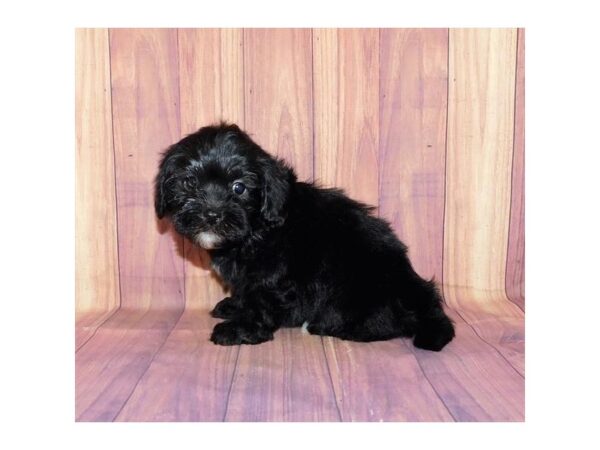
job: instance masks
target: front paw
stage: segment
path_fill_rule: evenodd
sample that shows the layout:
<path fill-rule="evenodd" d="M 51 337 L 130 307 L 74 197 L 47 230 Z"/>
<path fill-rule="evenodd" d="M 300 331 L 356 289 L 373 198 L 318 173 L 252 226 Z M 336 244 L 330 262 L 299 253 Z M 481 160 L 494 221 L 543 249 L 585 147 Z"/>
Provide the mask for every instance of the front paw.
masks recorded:
<path fill-rule="evenodd" d="M 220 345 L 256 344 L 273 339 L 273 333 L 265 329 L 252 324 L 248 324 L 231 321 L 226 321 L 216 325 L 213 330 L 210 340 L 214 343 Z"/>
<path fill-rule="evenodd" d="M 223 319 L 231 319 L 235 317 L 239 312 L 240 308 L 238 304 L 235 300 L 230 297 L 227 297 L 222 300 L 218 302 L 210 313 L 212 317 Z"/>

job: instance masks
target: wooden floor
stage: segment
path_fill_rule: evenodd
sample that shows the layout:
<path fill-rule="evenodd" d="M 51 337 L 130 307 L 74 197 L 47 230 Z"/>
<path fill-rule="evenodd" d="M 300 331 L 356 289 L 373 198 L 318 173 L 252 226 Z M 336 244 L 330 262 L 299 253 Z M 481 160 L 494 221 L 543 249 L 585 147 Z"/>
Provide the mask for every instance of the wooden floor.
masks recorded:
<path fill-rule="evenodd" d="M 439 353 L 415 349 L 410 341 L 401 339 L 372 343 L 357 343 L 303 334 L 300 329 L 285 329 L 277 332 L 273 341 L 256 346 L 216 347 L 208 340 L 212 327 L 219 321 L 210 317 L 207 310 L 194 308 L 146 311 L 119 309 L 111 313 L 88 313 L 78 317 L 76 332 L 76 415 L 77 421 L 524 421 L 524 313 L 517 305 L 507 302 L 508 315 L 502 316 L 480 312 L 447 310 L 456 323 L 457 338 Z"/>

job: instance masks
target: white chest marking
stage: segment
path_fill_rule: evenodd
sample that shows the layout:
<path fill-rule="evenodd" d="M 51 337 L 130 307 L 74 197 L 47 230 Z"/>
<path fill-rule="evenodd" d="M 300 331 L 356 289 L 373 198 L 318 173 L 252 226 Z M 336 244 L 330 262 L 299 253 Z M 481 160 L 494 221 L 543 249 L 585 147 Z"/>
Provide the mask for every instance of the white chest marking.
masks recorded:
<path fill-rule="evenodd" d="M 195 241 L 203 248 L 206 249 L 212 249 L 222 241 L 221 237 L 213 232 L 209 231 L 199 232 L 195 237 Z"/>

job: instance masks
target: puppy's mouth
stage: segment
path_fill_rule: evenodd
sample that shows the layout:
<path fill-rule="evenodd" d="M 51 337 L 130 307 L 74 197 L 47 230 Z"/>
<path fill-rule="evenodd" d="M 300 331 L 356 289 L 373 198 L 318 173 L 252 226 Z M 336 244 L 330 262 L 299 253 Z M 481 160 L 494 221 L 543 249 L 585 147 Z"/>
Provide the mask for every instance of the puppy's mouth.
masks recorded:
<path fill-rule="evenodd" d="M 194 236 L 194 240 L 197 244 L 203 248 L 208 250 L 217 248 L 221 244 L 223 240 L 221 236 L 212 231 L 201 231 Z"/>

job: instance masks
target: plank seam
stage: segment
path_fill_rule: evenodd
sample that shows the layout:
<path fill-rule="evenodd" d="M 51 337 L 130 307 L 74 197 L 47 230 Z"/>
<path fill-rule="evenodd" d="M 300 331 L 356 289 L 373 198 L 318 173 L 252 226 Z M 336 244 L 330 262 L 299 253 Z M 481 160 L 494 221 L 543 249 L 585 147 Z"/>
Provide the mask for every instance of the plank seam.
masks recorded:
<path fill-rule="evenodd" d="M 378 131 L 379 139 L 377 147 L 378 159 L 377 164 L 379 173 L 381 171 L 380 166 L 385 159 L 381 157 L 384 152 L 381 136 L 382 132 L 382 117 L 383 115 L 381 110 L 382 106 L 381 97 L 382 93 L 381 82 L 382 75 L 381 64 L 382 58 L 381 39 L 382 29 L 378 28 L 378 64 L 379 62 L 378 71 L 378 77 L 379 83 L 377 95 L 378 93 Z M 378 172 L 377 189 L 377 216 L 381 218 L 381 206 L 380 202 L 381 198 L 381 178 Z"/>
<path fill-rule="evenodd" d="M 181 319 L 184 313 L 184 309 L 182 309 L 179 316 L 170 329 L 166 334 L 164 340 L 157 350 L 153 354 L 147 366 L 143 372 L 138 379 L 136 383 L 129 394 L 127 398 L 113 417 L 111 422 L 118 421 L 118 417 L 121 413 L 135 392 L 139 384 L 149 370 L 153 363 L 156 357 L 161 351 Z"/>
<path fill-rule="evenodd" d="M 310 32 L 311 40 L 311 85 L 312 107 L 311 109 L 312 119 L 312 181 L 316 180 L 315 179 L 316 152 L 315 137 L 316 133 L 315 129 L 315 100 L 314 77 L 315 79 L 314 60 L 315 57 L 314 52 L 314 28 L 311 28 Z"/>
<path fill-rule="evenodd" d="M 177 102 L 177 111 L 179 111 L 178 126 L 179 126 L 178 135 L 181 136 L 181 94 L 180 65 L 180 57 L 179 34 L 179 28 L 175 29 L 176 37 L 176 54 L 177 62 L 176 66 L 177 70 L 177 91 L 178 95 Z M 183 258 L 181 258 L 182 271 L 183 309 L 185 311 L 187 304 L 187 289 L 186 285 L 187 279 L 186 272 L 187 274 L 186 265 L 187 267 L 186 250 L 187 246 L 182 237 L 178 235 L 178 240 L 180 240 L 183 254 Z"/>
<path fill-rule="evenodd" d="M 381 145 L 381 28 L 378 28 L 376 37 L 377 41 L 377 65 L 378 67 L 376 96 L 377 106 L 375 110 L 377 114 L 377 138 L 376 147 L 377 187 L 377 216 L 380 217 L 380 199 L 381 169 L 381 157 L 380 153 Z"/>
<path fill-rule="evenodd" d="M 108 49 L 109 56 L 110 98 L 110 113 L 112 137 L 113 167 L 115 204 L 115 220 L 117 244 L 117 268 L 119 291 L 119 303 L 117 307 L 117 310 L 121 308 L 122 304 L 122 292 L 120 256 L 119 233 L 119 214 L 117 188 L 117 178 L 116 161 L 117 157 L 115 149 L 115 127 L 113 109 L 113 94 L 112 57 L 110 33 L 110 29 L 107 29 Z"/>
<path fill-rule="evenodd" d="M 430 386 L 446 410 L 452 418 L 454 422 L 460 421 L 454 415 L 448 406 L 445 402 L 443 398 L 437 390 L 432 382 L 427 375 L 426 372 L 422 366 L 413 346 L 407 344 L 403 341 L 405 345 L 409 348 L 413 356 L 416 361 L 423 376 Z"/>
<path fill-rule="evenodd" d="M 102 323 L 95 327 L 95 328 L 92 334 L 82 343 L 77 347 L 75 352 L 76 354 L 93 338 L 96 334 L 99 328 L 100 328 L 114 316 L 117 312 L 121 310 L 121 308 L 117 306 L 112 312 L 106 319 L 102 321 Z"/>
<path fill-rule="evenodd" d="M 246 121 L 247 115 L 247 109 L 246 111 L 247 106 L 246 95 L 247 88 L 246 65 L 246 37 L 247 29 L 243 27 L 242 32 L 242 91 L 243 113 L 244 129 L 247 125 Z"/>
<path fill-rule="evenodd" d="M 328 373 L 334 400 L 335 400 L 336 409 L 338 413 L 340 422 L 344 422 L 343 418 L 339 404 L 340 400 L 337 395 L 335 389 L 332 375 L 329 362 L 325 348 L 324 340 L 323 336 L 320 336 L 324 357 Z M 333 352 L 336 352 L 335 346 L 333 346 Z"/>
<path fill-rule="evenodd" d="M 242 29 L 241 40 L 242 38 L 242 105 L 242 116 L 243 125 L 244 129 L 246 126 L 246 73 L 245 69 L 246 69 L 245 53 L 246 49 L 245 42 L 245 29 Z"/>
<path fill-rule="evenodd" d="M 513 199 L 514 178 L 515 162 L 514 164 L 515 156 L 516 130 L 517 108 L 518 74 L 519 50 L 519 30 L 517 29 L 515 53 L 515 74 L 514 95 L 513 118 L 513 143 L 512 148 L 511 173 L 509 215 L 508 219 L 509 223 L 506 247 L 507 247 L 505 266 L 505 280 L 504 287 L 507 300 L 512 303 L 524 312 L 524 310 L 520 305 L 513 301 L 509 294 L 508 285 L 508 281 L 509 277 L 508 270 L 509 254 L 511 238 Z"/>
<path fill-rule="evenodd" d="M 444 285 L 445 285 L 445 273 L 444 275 L 445 264 L 446 229 L 445 228 L 446 222 L 447 188 L 447 165 L 448 143 L 449 106 L 450 106 L 449 98 L 450 86 L 450 37 L 451 39 L 449 27 L 447 30 L 447 75 L 446 110 L 444 156 L 444 196 L 443 215 L 442 230 L 441 277 L 442 289 L 440 289 L 442 294 L 442 299 L 445 305 L 448 306 L 448 302 L 446 300 Z"/>
<path fill-rule="evenodd" d="M 243 121 L 243 127 L 246 128 L 246 89 L 247 91 L 246 81 L 246 29 L 244 28 L 241 35 L 242 41 L 242 101 L 243 105 L 242 109 Z M 231 376 L 230 383 L 225 404 L 225 408 L 222 421 L 225 423 L 229 409 L 230 398 L 236 374 L 238 370 L 239 360 L 239 355 L 241 350 L 241 346 L 237 346 L 237 352 L 233 370 Z"/>
<path fill-rule="evenodd" d="M 228 390 L 227 397 L 225 405 L 225 409 L 222 422 L 226 422 L 229 409 L 230 399 L 233 388 L 235 377 L 237 373 L 239 362 L 239 357 L 241 350 L 241 345 L 237 345 L 237 351 L 236 358 L 230 381 L 230 385 Z"/>
<path fill-rule="evenodd" d="M 520 377 L 524 379 L 524 375 L 519 372 L 516 368 L 503 354 L 496 346 L 488 341 L 479 334 L 476 328 L 467 321 L 460 312 L 457 308 L 449 308 L 452 309 L 475 334 L 479 339 L 497 352 Z"/>

